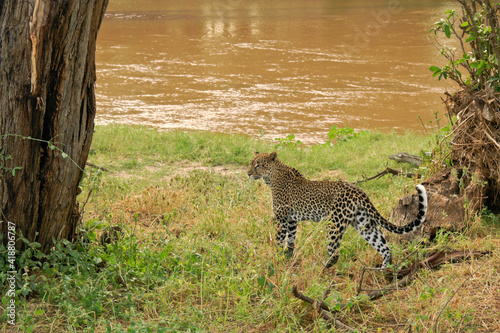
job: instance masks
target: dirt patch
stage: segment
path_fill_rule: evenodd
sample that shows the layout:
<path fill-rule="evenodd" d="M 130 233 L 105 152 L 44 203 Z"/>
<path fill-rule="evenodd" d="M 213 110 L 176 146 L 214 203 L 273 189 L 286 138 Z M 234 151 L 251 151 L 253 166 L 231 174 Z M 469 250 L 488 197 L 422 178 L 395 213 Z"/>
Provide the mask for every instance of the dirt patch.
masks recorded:
<path fill-rule="evenodd" d="M 344 172 L 341 170 L 328 170 L 327 172 L 321 173 L 319 177 L 316 177 L 320 180 L 334 181 L 341 180 L 345 180 L 346 177 L 345 176 Z"/>
<path fill-rule="evenodd" d="M 169 175 L 163 178 L 168 181 L 179 176 L 189 176 L 190 173 L 194 171 L 200 171 L 211 172 L 223 175 L 223 176 L 246 177 L 246 174 L 248 167 L 236 166 L 205 166 L 200 163 L 190 162 L 177 162 L 173 163 L 174 171 Z"/>
<path fill-rule="evenodd" d="M 139 176 L 130 174 L 125 171 L 121 170 L 123 171 L 120 171 L 112 174 L 116 177 L 126 179 L 134 178 L 145 179 L 144 177 Z"/>

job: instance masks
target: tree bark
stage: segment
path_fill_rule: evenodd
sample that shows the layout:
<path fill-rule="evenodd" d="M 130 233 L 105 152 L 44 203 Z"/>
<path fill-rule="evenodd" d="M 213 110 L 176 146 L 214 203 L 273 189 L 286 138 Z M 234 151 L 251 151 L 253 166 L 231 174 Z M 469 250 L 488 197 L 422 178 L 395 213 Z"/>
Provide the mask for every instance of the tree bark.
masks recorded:
<path fill-rule="evenodd" d="M 4 149 L 0 156 L 0 215 L 2 235 L 7 235 L 7 221 L 15 224 L 17 233 L 42 245 L 42 251 L 46 252 L 53 246 L 53 239 L 73 239 L 79 217 L 78 205 L 76 199 L 79 185 L 92 140 L 95 112 L 95 51 L 97 34 L 109 0 L 29 0 L 0 0 L 0 146 Z"/>

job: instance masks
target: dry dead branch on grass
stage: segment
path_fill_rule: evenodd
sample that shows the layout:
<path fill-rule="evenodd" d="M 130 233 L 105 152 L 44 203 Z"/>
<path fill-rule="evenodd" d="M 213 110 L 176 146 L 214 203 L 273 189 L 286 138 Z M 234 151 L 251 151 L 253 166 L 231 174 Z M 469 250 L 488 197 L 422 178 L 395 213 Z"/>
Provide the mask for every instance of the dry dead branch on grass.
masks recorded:
<path fill-rule="evenodd" d="M 311 298 L 303 294 L 298 291 L 297 286 L 293 286 L 292 291 L 294 296 L 299 299 L 303 301 L 312 305 L 314 309 L 316 309 L 323 319 L 332 325 L 337 329 L 348 332 L 356 332 L 358 331 L 346 325 L 334 317 L 333 312 L 329 308 L 323 301 L 319 301 Z"/>
<path fill-rule="evenodd" d="M 411 282 L 417 271 L 421 268 L 435 269 L 445 263 L 456 263 L 467 259 L 491 254 L 491 251 L 439 251 L 430 255 L 426 258 L 422 260 L 418 260 L 418 249 L 406 257 L 401 263 L 415 254 L 416 260 L 408 267 L 403 268 L 393 277 L 401 279 L 381 289 L 363 289 L 362 286 L 365 271 L 374 270 L 388 272 L 388 269 L 372 268 L 364 267 L 360 282 L 358 289 L 358 293 L 362 291 L 369 291 L 368 296 L 371 301 L 375 301 L 388 293 L 405 287 Z M 319 313 L 322 318 L 339 330 L 350 332 L 356 332 L 356 330 L 346 325 L 334 317 L 337 310 L 331 310 L 327 304 L 323 301 L 311 298 L 298 291 L 297 285 L 292 287 L 292 292 L 295 297 L 303 301 L 312 305 L 315 310 Z M 333 283 L 333 278 L 324 294 L 324 298 L 326 299 Z M 458 288 L 452 296 L 453 298 L 458 290 Z M 436 320 L 436 325 L 439 318 L 439 315 Z M 341 309 L 346 308 L 343 305 Z M 475 271 L 477 272 L 482 266 Z M 467 280 L 462 283 L 463 285 Z"/>
<path fill-rule="evenodd" d="M 99 166 L 89 162 L 84 163 L 88 166 L 89 166 L 98 170 L 106 172 L 110 172 L 110 170 L 106 168 Z"/>
<path fill-rule="evenodd" d="M 368 178 L 364 178 L 363 180 L 359 180 L 354 182 L 355 184 L 369 181 L 374 179 L 378 179 L 385 175 L 390 174 L 398 176 L 404 176 L 410 178 L 419 178 L 420 176 L 421 175 L 416 175 L 412 173 L 407 173 L 400 171 L 387 167 L 382 171 L 373 176 Z"/>
<path fill-rule="evenodd" d="M 368 295 L 371 300 L 375 300 L 392 291 L 404 288 L 413 278 L 418 269 L 423 268 L 436 269 L 443 264 L 448 263 L 456 263 L 470 258 L 482 256 L 489 254 L 491 254 L 491 251 L 448 251 L 450 252 L 439 251 L 422 260 L 418 261 L 418 251 L 415 251 L 404 259 L 403 262 L 409 257 L 416 253 L 416 259 L 411 266 L 401 269 L 397 274 L 397 278 L 401 279 L 389 285 L 381 289 L 371 290 L 362 289 L 362 287 L 365 270 L 380 270 L 387 271 L 386 269 L 374 268 L 370 268 L 364 267 L 358 290 L 358 293 L 362 291 L 369 291 Z"/>

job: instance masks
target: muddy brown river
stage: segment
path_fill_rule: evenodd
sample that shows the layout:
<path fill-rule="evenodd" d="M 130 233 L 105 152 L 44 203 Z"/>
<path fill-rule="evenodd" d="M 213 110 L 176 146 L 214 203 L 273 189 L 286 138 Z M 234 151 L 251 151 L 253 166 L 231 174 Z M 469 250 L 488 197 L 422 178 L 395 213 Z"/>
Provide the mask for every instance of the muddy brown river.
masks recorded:
<path fill-rule="evenodd" d="M 425 0 L 354 0 L 350 1 L 282 0 L 253 1 L 249 0 L 111 0 L 98 37 L 97 52 L 97 122 L 142 124 L 164 129 L 204 130 L 217 132 L 242 133 L 270 138 L 283 137 L 292 133 L 303 142 L 323 142 L 331 126 L 402 131 L 407 130 L 424 131 L 418 115 L 428 127 L 436 111 L 442 115 L 443 106 L 440 98 L 445 90 L 454 90 L 452 83 L 431 78 L 430 65 L 442 65 L 444 61 L 429 40 L 428 32 L 445 11 L 453 6 L 453 1 Z"/>

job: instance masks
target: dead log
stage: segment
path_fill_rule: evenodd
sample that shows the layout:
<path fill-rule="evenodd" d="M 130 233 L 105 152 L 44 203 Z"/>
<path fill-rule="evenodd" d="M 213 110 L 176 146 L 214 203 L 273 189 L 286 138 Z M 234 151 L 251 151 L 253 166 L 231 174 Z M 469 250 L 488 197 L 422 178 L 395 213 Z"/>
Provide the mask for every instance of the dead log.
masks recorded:
<path fill-rule="evenodd" d="M 418 156 L 410 154 L 405 152 L 401 152 L 394 155 L 389 156 L 389 159 L 394 160 L 401 163 L 407 163 L 411 164 L 416 167 L 420 166 L 422 162 L 422 159 Z"/>

